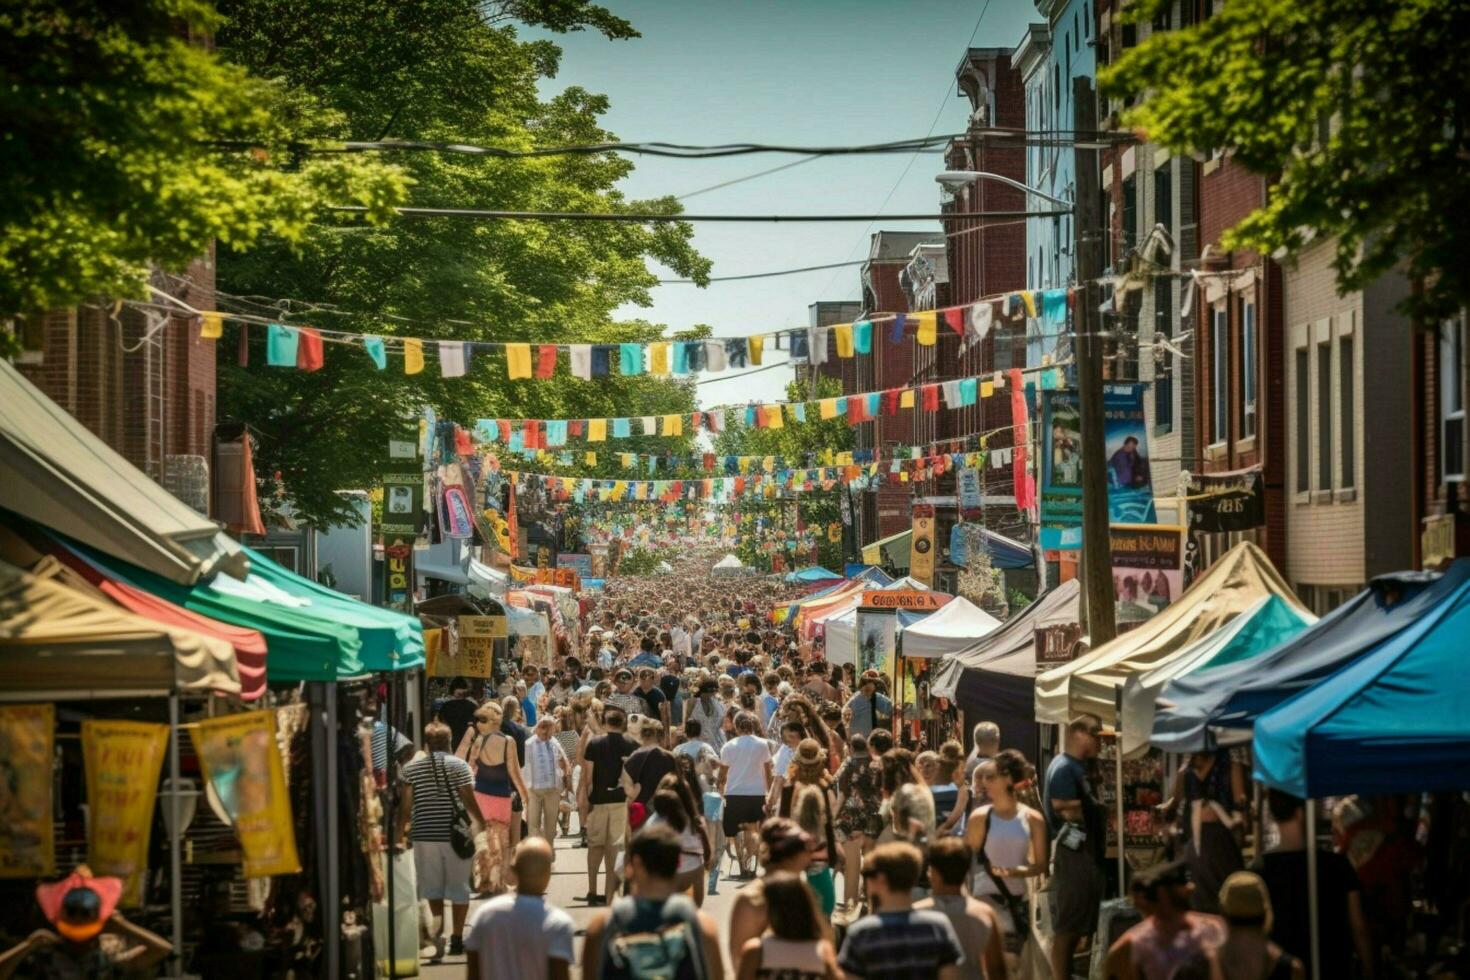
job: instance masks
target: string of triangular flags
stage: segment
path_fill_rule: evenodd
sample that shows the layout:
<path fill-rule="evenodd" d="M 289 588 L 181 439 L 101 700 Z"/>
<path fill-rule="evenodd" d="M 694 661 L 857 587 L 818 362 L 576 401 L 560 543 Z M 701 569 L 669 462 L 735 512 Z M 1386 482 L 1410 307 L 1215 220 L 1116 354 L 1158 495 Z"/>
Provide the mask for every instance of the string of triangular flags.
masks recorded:
<path fill-rule="evenodd" d="M 855 322 L 785 329 L 735 337 L 620 343 L 549 343 L 448 340 L 365 334 L 269 321 L 257 316 L 216 311 L 203 312 L 200 317 L 200 338 L 220 339 L 224 321 L 241 324 L 240 357 L 242 365 L 249 362 L 249 325 L 265 325 L 266 365 L 314 372 L 325 365 L 325 342 L 361 347 L 379 370 L 387 370 L 389 353 L 402 356 L 404 373 L 414 375 L 425 371 L 429 353 L 436 354 L 442 378 L 467 376 L 478 353 L 504 352 L 507 380 L 554 379 L 562 372 L 584 380 L 616 376 L 685 376 L 762 366 L 768 350 L 786 350 L 791 361 L 820 367 L 834 357 L 844 359 L 873 354 L 878 336 L 895 345 L 911 336 L 922 347 L 936 344 L 941 327 L 961 337 L 963 348 L 985 339 L 996 322 L 1035 320 L 1061 334 L 1079 291 L 1075 286 L 1038 291 L 1020 290 L 985 297 L 968 304 L 908 313 L 875 313 Z"/>
<path fill-rule="evenodd" d="M 720 407 L 686 413 L 641 416 L 565 419 L 498 418 L 477 420 L 472 433 L 462 429 L 454 437 L 467 446 L 471 440 L 505 446 L 512 451 L 561 448 L 576 438 L 590 445 L 637 436 L 681 437 L 698 434 L 701 430 L 716 434 L 725 431 L 731 410 L 739 413 L 747 427 L 772 429 L 841 418 L 853 426 L 905 410 L 936 412 L 943 408 L 954 410 L 969 407 L 1006 389 L 1007 384 L 1018 385 L 1024 375 L 1037 375 L 1036 387 L 1046 391 L 1063 387 L 1065 362 L 1052 362 L 1048 356 L 1044 365 L 923 384 L 809 400 L 750 403 L 738 408 Z"/>

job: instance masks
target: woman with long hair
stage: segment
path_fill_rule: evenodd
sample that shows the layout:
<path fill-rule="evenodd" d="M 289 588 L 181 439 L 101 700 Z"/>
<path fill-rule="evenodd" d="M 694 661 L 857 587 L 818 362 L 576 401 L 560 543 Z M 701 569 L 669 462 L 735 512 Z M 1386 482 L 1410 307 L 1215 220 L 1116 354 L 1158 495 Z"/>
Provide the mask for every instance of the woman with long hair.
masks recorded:
<path fill-rule="evenodd" d="M 971 894 L 993 906 L 1006 932 L 1008 960 L 1018 955 L 1029 928 L 1017 930 L 1017 920 L 1026 925 L 1027 905 L 1026 879 L 1046 873 L 1048 862 L 1047 829 L 1041 813 L 1017 799 L 1022 788 L 1034 779 L 1034 770 L 1019 750 L 1007 749 L 980 765 L 976 774 L 984 783 L 990 802 L 976 809 L 969 818 L 965 837 L 976 855 L 970 883 Z"/>
<path fill-rule="evenodd" d="M 800 744 L 792 768 L 789 814 L 818 844 L 806 873 L 808 882 L 818 896 L 824 916 L 830 917 L 835 909 L 836 899 L 832 862 L 838 858 L 834 820 L 836 799 L 824 766 L 825 754 L 817 740 L 808 738 Z"/>
<path fill-rule="evenodd" d="M 838 967 L 833 943 L 826 935 L 812 890 L 800 876 L 789 872 L 777 872 L 767 876 L 762 887 L 770 925 L 770 934 L 748 939 L 738 951 L 738 980 L 761 980 L 778 977 L 784 980 L 840 980 L 842 974 Z"/>
<path fill-rule="evenodd" d="M 501 705 L 492 700 L 479 707 L 474 716 L 473 737 L 468 746 L 466 760 L 474 773 L 474 794 L 486 826 L 488 848 L 476 856 L 476 872 L 482 892 L 494 895 L 505 890 L 511 852 L 512 792 L 518 792 L 524 799 L 529 795 L 522 776 L 514 740 L 501 731 L 503 712 Z"/>
<path fill-rule="evenodd" d="M 873 842 L 870 832 L 882 801 L 880 773 L 872 764 L 867 738 L 855 732 L 849 738 L 850 753 L 836 776 L 838 795 L 836 826 L 843 839 L 844 906 L 854 906 L 858 900 L 862 854 Z"/>
<path fill-rule="evenodd" d="M 879 836 L 880 843 L 896 840 L 908 841 L 923 849 L 934 834 L 936 824 L 934 798 L 917 771 L 913 754 L 908 749 L 895 748 L 883 755 L 881 764 L 882 780 L 884 829 Z"/>
<path fill-rule="evenodd" d="M 681 850 L 675 882 L 676 889 L 682 892 L 692 892 L 696 905 L 702 904 L 704 894 L 704 869 L 711 857 L 711 845 L 703 827 L 703 821 L 682 777 L 676 773 L 669 773 L 662 778 L 650 802 L 651 814 L 646 825 L 667 824 L 679 837 Z"/>
<path fill-rule="evenodd" d="M 807 736 L 816 739 L 826 752 L 828 772 L 833 775 L 837 771 L 841 757 L 841 747 L 835 736 L 823 721 L 815 707 L 804 695 L 798 693 L 791 696 L 785 703 L 792 718 L 800 722 Z"/>
<path fill-rule="evenodd" d="M 739 959 L 747 942 L 762 935 L 771 925 L 769 908 L 766 903 L 763 888 L 765 879 L 776 873 L 789 872 L 799 876 L 810 866 L 815 841 L 790 819 L 775 817 L 767 820 L 761 825 L 759 837 L 764 877 L 752 882 L 737 892 L 732 908 L 727 940 L 732 961 Z"/>
<path fill-rule="evenodd" d="M 937 824 L 936 833 L 941 836 L 962 833 L 963 819 L 968 810 L 970 793 L 968 785 L 959 785 L 964 778 L 956 779 L 964 764 L 964 751 L 959 741 L 949 740 L 941 745 L 938 753 L 926 752 L 921 754 L 920 770 L 934 798 Z"/>

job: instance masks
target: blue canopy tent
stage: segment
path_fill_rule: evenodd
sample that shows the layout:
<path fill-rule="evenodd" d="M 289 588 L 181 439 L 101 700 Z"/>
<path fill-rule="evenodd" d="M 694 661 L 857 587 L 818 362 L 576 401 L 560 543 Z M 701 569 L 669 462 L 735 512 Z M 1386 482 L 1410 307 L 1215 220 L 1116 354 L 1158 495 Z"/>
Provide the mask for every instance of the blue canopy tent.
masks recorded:
<path fill-rule="evenodd" d="M 880 587 L 890 584 L 895 580 L 878 566 L 849 563 L 845 566 L 846 578 L 854 580 L 863 580 Z"/>
<path fill-rule="evenodd" d="M 821 566 L 811 566 L 787 573 L 784 580 L 789 583 L 812 583 L 842 580 L 843 576 L 839 573 L 832 571 Z"/>
<path fill-rule="evenodd" d="M 977 533 L 992 567 L 1005 570 L 1034 568 L 1035 558 L 1029 546 L 986 528 L 958 522 L 952 527 L 950 537 L 950 563 L 962 567 L 968 566 L 968 539 Z"/>
<path fill-rule="evenodd" d="M 1470 561 L 1458 561 L 1445 574 L 1406 572 L 1376 577 L 1368 588 L 1292 639 L 1259 656 L 1172 679 L 1159 694 L 1150 740 L 1155 747 L 1174 752 L 1206 751 L 1224 744 L 1246 741 L 1251 720 L 1356 659 L 1373 646 L 1397 634 L 1434 609 L 1470 581 Z"/>

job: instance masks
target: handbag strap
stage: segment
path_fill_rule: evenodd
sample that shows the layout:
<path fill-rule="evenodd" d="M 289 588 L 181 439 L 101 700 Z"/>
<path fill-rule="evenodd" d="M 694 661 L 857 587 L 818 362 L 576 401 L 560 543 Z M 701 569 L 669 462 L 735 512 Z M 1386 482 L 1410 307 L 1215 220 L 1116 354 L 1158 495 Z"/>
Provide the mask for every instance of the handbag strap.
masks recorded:
<path fill-rule="evenodd" d="M 1028 917 L 1024 908 L 1020 906 L 1020 896 L 1015 895 L 995 872 L 982 844 L 978 857 L 986 874 L 997 888 L 1011 915 L 1014 928 L 1019 936 L 1025 928 L 1029 933 Z M 984 820 L 985 844 L 989 844 L 993 807 L 987 807 Z"/>

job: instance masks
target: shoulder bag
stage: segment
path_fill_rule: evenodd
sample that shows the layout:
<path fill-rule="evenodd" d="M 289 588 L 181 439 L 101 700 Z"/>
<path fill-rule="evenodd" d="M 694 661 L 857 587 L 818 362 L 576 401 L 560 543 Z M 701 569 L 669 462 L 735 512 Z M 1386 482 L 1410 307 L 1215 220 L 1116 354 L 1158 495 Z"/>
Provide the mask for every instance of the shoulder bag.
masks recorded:
<path fill-rule="evenodd" d="M 1013 926 L 1012 933 L 1006 937 L 1007 951 L 1017 953 L 1030 935 L 1030 921 L 1027 905 L 1020 896 L 1016 896 L 1007 886 L 1002 878 L 996 874 L 982 846 L 976 858 L 981 862 L 983 869 L 1000 893 L 998 897 L 1005 905 L 1010 914 Z M 984 822 L 985 844 L 989 842 L 993 809 L 987 809 Z"/>
<path fill-rule="evenodd" d="M 451 848 L 460 859 L 471 859 L 476 852 L 476 848 L 472 824 L 466 807 L 457 790 L 450 787 L 440 758 L 431 752 L 429 756 L 431 766 L 436 782 L 449 798 L 452 809 L 452 817 L 449 830 Z"/>

